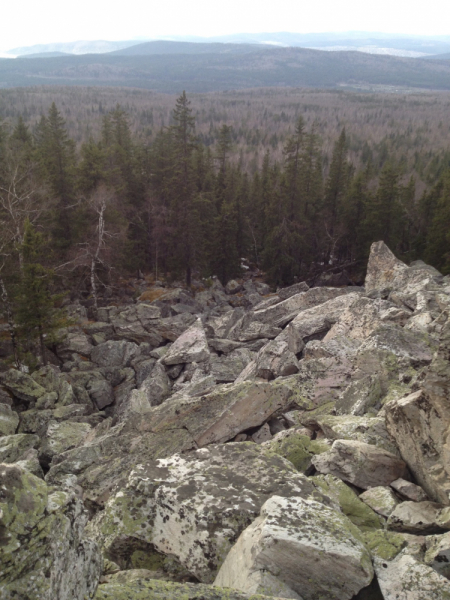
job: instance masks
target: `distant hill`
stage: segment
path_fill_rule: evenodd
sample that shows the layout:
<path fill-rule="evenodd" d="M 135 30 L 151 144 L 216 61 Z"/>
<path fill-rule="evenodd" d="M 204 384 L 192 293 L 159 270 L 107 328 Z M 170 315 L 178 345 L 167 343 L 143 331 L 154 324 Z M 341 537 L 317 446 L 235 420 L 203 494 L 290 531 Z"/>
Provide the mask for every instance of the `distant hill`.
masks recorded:
<path fill-rule="evenodd" d="M 246 33 L 217 36 L 207 38 L 195 36 L 178 36 L 150 41 L 158 51 L 153 50 L 149 47 L 145 48 L 146 44 L 139 40 L 111 41 L 96 40 L 92 41 L 80 41 L 65 43 L 42 44 L 33 46 L 16 48 L 9 51 L 10 56 L 20 56 L 53 52 L 62 52 L 76 55 L 93 53 L 98 54 L 119 51 L 139 45 L 143 55 L 173 52 L 168 45 L 165 49 L 162 43 L 179 43 L 182 53 L 197 53 L 201 50 L 189 50 L 187 44 L 231 44 L 238 45 L 243 44 L 285 47 L 298 47 L 338 51 L 349 51 L 354 50 L 370 53 L 412 57 L 427 56 L 450 53 L 450 36 L 432 36 L 389 34 L 384 33 L 351 31 L 334 33 L 333 32 L 304 34 L 288 32 L 280 32 Z M 183 43 L 187 46 L 182 49 Z"/>
<path fill-rule="evenodd" d="M 434 60 L 450 60 L 450 52 L 443 54 L 434 55 L 427 57 L 426 58 Z"/>
<path fill-rule="evenodd" d="M 142 88 L 169 93 L 200 92 L 267 87 L 352 88 L 382 91 L 395 91 L 403 89 L 423 89 L 450 90 L 450 62 L 443 60 L 429 60 L 365 54 L 358 52 L 329 52 L 299 48 L 280 48 L 269 46 L 255 46 L 232 44 L 194 44 L 181 47 L 177 41 L 142 45 L 146 51 L 159 49 L 158 53 L 144 55 L 98 54 L 45 58 L 5 60 L 0 62 L 0 87 L 6 88 L 19 86 L 46 85 L 120 86 Z M 189 47 L 189 52 L 179 49 Z"/>
<path fill-rule="evenodd" d="M 218 42 L 216 43 L 198 43 L 178 41 L 157 40 L 138 44 L 127 48 L 111 52 L 110 55 L 117 56 L 148 56 L 162 54 L 204 54 L 208 53 L 227 54 L 243 54 L 255 51 L 262 47 L 258 44 L 238 44 Z"/>
<path fill-rule="evenodd" d="M 19 56 L 54 53 L 72 54 L 76 55 L 94 53 L 107 53 L 141 43 L 140 41 L 113 41 L 96 40 L 92 41 L 80 41 L 61 43 L 41 44 L 25 47 L 14 48 L 8 51 L 8 55 Z"/>
<path fill-rule="evenodd" d="M 72 56 L 71 54 L 63 52 L 59 52 L 55 51 L 56 52 L 43 52 L 32 54 L 27 54 L 20 58 L 24 58 L 29 59 L 32 58 L 49 58 L 63 56 Z"/>

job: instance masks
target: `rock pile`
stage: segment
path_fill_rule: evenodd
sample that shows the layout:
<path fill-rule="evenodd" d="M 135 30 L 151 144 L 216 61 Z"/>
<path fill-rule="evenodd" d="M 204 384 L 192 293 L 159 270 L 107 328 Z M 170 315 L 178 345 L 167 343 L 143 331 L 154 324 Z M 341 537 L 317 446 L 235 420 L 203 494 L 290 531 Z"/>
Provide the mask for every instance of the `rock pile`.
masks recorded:
<path fill-rule="evenodd" d="M 304 600 L 405 600 L 450 598 L 450 401 L 450 280 L 419 260 L 407 267 L 381 241 L 372 246 L 365 287 L 309 288 L 304 282 L 271 294 L 265 283 L 230 281 L 224 289 L 218 282 L 194 295 L 181 289 L 156 294 L 153 301 L 144 293 L 134 305 L 98 309 L 98 322 L 83 320 L 67 329 L 64 339 L 57 347 L 57 363 L 28 374 L 12 369 L 0 373 L 0 599 L 197 599 L 290 598 Z"/>

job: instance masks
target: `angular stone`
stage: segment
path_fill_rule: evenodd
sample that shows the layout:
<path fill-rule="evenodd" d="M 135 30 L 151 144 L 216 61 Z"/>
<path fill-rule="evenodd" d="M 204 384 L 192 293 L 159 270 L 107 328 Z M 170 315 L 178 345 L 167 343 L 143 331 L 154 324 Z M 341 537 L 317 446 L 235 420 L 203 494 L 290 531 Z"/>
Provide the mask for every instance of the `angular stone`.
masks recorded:
<path fill-rule="evenodd" d="M 403 461 L 390 452 L 362 442 L 349 440 L 336 440 L 330 451 L 313 458 L 313 464 L 320 473 L 331 474 L 360 488 L 367 489 L 371 487 L 386 486 L 404 474 L 406 465 Z"/>
<path fill-rule="evenodd" d="M 430 567 L 417 561 L 414 557 L 401 554 L 397 558 L 390 562 L 379 559 L 375 559 L 374 566 L 381 591 L 385 600 L 448 600 L 450 597 L 450 582 L 435 571 Z"/>
<path fill-rule="evenodd" d="M 0 374 L 0 381 L 5 388 L 12 393 L 15 397 L 28 403 L 35 401 L 46 393 L 46 389 L 37 383 L 27 374 L 11 368 L 9 371 Z"/>
<path fill-rule="evenodd" d="M 442 576 L 450 580 L 450 532 L 441 535 L 429 536 L 426 537 L 426 545 L 427 547 L 424 558 L 424 563 L 430 566 Z"/>
<path fill-rule="evenodd" d="M 209 373 L 214 377 L 216 383 L 225 383 L 234 382 L 239 375 L 252 360 L 255 354 L 245 348 L 241 349 L 237 349 L 231 352 L 226 356 L 219 357 L 215 358 L 211 357 Z"/>
<path fill-rule="evenodd" d="M 323 303 L 333 298 L 348 293 L 344 288 L 313 288 L 307 291 L 297 294 L 270 307 L 262 310 L 258 310 L 254 312 L 254 316 L 255 320 L 273 325 L 278 327 L 282 327 L 294 318 L 300 311 L 308 309 Z"/>
<path fill-rule="evenodd" d="M 420 502 L 405 501 L 397 505 L 389 517 L 387 527 L 392 530 L 405 532 L 420 535 L 424 535 L 443 532 L 446 529 L 450 529 L 450 526 L 444 528 L 440 523 L 440 516 L 444 505 L 428 501 Z"/>
<path fill-rule="evenodd" d="M 281 384 L 256 382 L 246 382 L 238 384 L 226 384 L 216 387 L 211 393 L 198 397 L 185 397 L 173 398 L 160 407 L 149 408 L 146 417 L 146 422 L 141 427 L 156 434 L 176 428 L 183 428 L 188 431 L 199 448 L 214 443 L 227 441 L 234 438 L 237 434 L 250 428 L 259 426 L 265 422 L 275 413 L 290 405 L 293 401 L 293 390 L 280 379 Z"/>
<path fill-rule="evenodd" d="M 9 405 L 4 404 L 0 404 L 0 437 L 3 436 L 13 435 L 16 433 L 19 422 L 19 417 L 17 413 L 11 409 Z"/>
<path fill-rule="evenodd" d="M 412 500 L 415 502 L 423 502 L 429 499 L 426 494 L 420 486 L 405 479 L 399 478 L 401 479 L 397 479 L 391 483 L 391 488 L 398 492 L 402 496 L 408 500 Z"/>
<path fill-rule="evenodd" d="M 387 431 L 384 418 L 378 417 L 358 417 L 350 415 L 343 416 L 327 415 L 320 415 L 309 417 L 307 413 L 303 419 L 303 423 L 312 428 L 321 430 L 326 438 L 333 440 L 340 439 L 355 440 L 379 447 L 397 456 L 398 452 L 394 440 Z"/>
<path fill-rule="evenodd" d="M 407 265 L 398 259 L 394 255 L 383 241 L 379 241 L 372 244 L 370 252 L 365 283 L 365 289 L 367 293 L 373 290 L 379 290 L 387 287 L 394 288 L 396 279 L 401 278 L 408 268 Z"/>
<path fill-rule="evenodd" d="M 274 379 L 281 376 L 287 376 L 295 374 L 299 371 L 299 363 L 294 353 L 290 351 L 287 342 L 274 340 L 267 343 L 258 353 L 256 360 L 256 369 L 255 376 L 268 380 Z"/>
<path fill-rule="evenodd" d="M 275 495 L 262 506 L 260 515 L 241 535 L 229 553 L 216 578 L 214 585 L 234 588 L 247 593 L 259 593 L 268 585 L 270 593 L 276 594 L 280 588 L 285 598 L 299 597 L 285 594 L 292 590 L 306 600 L 322 599 L 327 600 L 349 600 L 373 579 L 373 571 L 370 556 L 361 540 L 358 529 L 342 514 L 315 501 L 301 498 L 285 498 Z M 268 582 L 267 573 L 272 576 Z"/>
<path fill-rule="evenodd" d="M 125 340 L 115 341 L 111 340 L 97 346 L 93 349 L 91 357 L 93 362 L 97 364 L 101 367 L 128 367 L 133 359 L 140 354 L 139 346 L 133 342 L 123 341 Z"/>
<path fill-rule="evenodd" d="M 292 285 L 288 287 L 277 290 L 277 294 L 282 301 L 293 296 L 300 293 L 308 291 L 310 288 L 306 282 L 301 282 Z"/>
<path fill-rule="evenodd" d="M 243 289 L 242 284 L 241 284 L 234 280 L 230 280 L 225 286 L 225 292 L 228 294 L 235 294 L 239 292 Z"/>
<path fill-rule="evenodd" d="M 335 297 L 323 303 L 303 311 L 296 316 L 287 327 L 289 344 L 290 350 L 297 354 L 301 350 L 301 346 L 298 341 L 299 338 L 304 342 L 308 337 L 327 332 L 338 319 L 340 315 L 359 299 L 359 294 L 352 293 Z"/>
<path fill-rule="evenodd" d="M 163 364 L 167 365 L 171 365 L 183 363 L 199 362 L 207 360 L 210 354 L 208 348 L 208 344 L 203 326 L 200 319 L 199 319 L 176 340 L 162 359 Z"/>
<path fill-rule="evenodd" d="M 64 360 L 70 360 L 73 354 L 77 354 L 87 358 L 90 357 L 93 347 L 87 335 L 81 331 L 76 331 L 72 332 L 68 332 L 62 342 L 56 345 L 57 355 Z"/>
<path fill-rule="evenodd" d="M 85 423 L 70 422 L 68 421 L 59 423 L 55 421 L 50 421 L 44 438 L 41 442 L 39 454 L 42 460 L 49 464 L 53 456 L 61 454 L 65 451 L 82 445 L 87 436 L 90 432 L 92 428 L 89 424 Z"/>
<path fill-rule="evenodd" d="M 36 448 L 40 440 L 37 435 L 28 434 L 24 434 L 20 434 L 5 436 L 0 438 L 0 463 L 14 463 L 24 457 L 30 449 Z"/>
<path fill-rule="evenodd" d="M 96 544 L 83 538 L 83 533 L 87 518 L 82 503 L 73 496 L 59 492 L 49 495 L 45 482 L 15 465 L 0 465 L 0 483 L 2 491 L 2 498 L 0 502 L 1 524 L 5 542 L 0 547 L 0 561 L 2 565 L 2 580 L 1 597 L 6 599 L 13 598 L 39 598 L 39 600 L 81 600 L 94 594 L 102 568 L 102 561 Z"/>
<path fill-rule="evenodd" d="M 251 438 L 255 443 L 260 444 L 269 440 L 272 438 L 269 425 L 266 423 L 255 432 L 251 437 Z"/>
<path fill-rule="evenodd" d="M 160 552 L 173 555 L 194 575 L 203 582 L 212 582 L 218 569 L 238 536 L 258 515 L 261 507 L 275 491 L 287 498 L 307 498 L 314 495 L 317 500 L 329 501 L 315 490 L 314 486 L 287 461 L 278 456 L 266 457 L 259 445 L 248 443 L 232 443 L 212 446 L 183 455 L 176 455 L 151 463 L 138 465 L 129 477 L 127 487 L 111 498 L 104 510 L 96 516 L 90 525 L 91 535 L 102 544 L 107 555 L 122 535 L 132 536 L 152 544 Z"/>
<path fill-rule="evenodd" d="M 377 513 L 387 518 L 394 510 L 400 502 L 398 499 L 389 487 L 379 486 L 378 487 L 370 488 L 358 497 Z"/>

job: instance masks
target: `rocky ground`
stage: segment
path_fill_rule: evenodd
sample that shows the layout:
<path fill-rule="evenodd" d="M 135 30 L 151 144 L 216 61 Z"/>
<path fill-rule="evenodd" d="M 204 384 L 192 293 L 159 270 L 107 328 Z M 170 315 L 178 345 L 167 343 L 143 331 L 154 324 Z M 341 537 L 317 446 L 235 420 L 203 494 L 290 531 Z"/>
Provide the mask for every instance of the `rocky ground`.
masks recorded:
<path fill-rule="evenodd" d="M 31 600 L 157 600 L 237 600 L 273 597 L 306 600 L 450 600 L 450 278 L 419 261 L 407 267 L 381 242 L 373 244 L 364 287 L 315 287 L 300 283 L 272 294 L 265 284 L 251 280 L 218 284 L 195 294 L 182 289 L 148 289 L 134 304 L 99 308 L 96 321 L 88 320 L 84 307 L 71 307 L 78 324 L 68 328 L 51 365 L 29 374 L 12 369 L 0 373 L 0 599 Z"/>

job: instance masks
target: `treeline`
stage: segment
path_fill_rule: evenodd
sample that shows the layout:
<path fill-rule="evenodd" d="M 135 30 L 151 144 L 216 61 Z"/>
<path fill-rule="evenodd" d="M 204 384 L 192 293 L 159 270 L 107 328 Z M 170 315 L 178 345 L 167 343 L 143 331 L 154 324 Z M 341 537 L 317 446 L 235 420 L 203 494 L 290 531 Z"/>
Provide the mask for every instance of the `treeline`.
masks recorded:
<path fill-rule="evenodd" d="M 100 288 L 120 273 L 151 272 L 156 277 L 184 278 L 188 286 L 194 277 L 218 276 L 224 282 L 240 274 L 242 257 L 264 270 L 273 286 L 287 285 L 299 279 L 316 280 L 320 273 L 346 267 L 356 279 L 361 278 L 371 242 L 382 238 L 396 254 L 408 261 L 422 257 L 444 272 L 450 272 L 450 172 L 443 173 L 435 186 L 416 199 L 415 179 L 403 180 L 402 164 L 387 157 L 377 180 L 370 157 L 357 170 L 349 159 L 349 141 L 344 129 L 337 139 L 325 171 L 321 141 L 314 125 L 307 125 L 300 116 L 285 144 L 281 161 L 274 161 L 267 151 L 260 169 L 248 174 L 233 146 L 233 131 L 229 125 L 222 125 L 214 148 L 199 142 L 189 101 L 184 93 L 176 101 L 170 126 L 161 129 L 150 146 L 132 136 L 126 113 L 118 106 L 103 117 L 100 140 L 90 139 L 77 150 L 54 103 L 32 133 L 21 117 L 13 128 L 1 130 L 0 147 L 0 271 L 4 312 L 11 321 L 16 306 L 22 302 L 24 328 L 40 334 L 58 282 L 91 296 L 97 305 Z M 33 305 L 33 323 L 25 308 L 32 306 L 30 296 L 39 297 L 41 306 Z"/>

